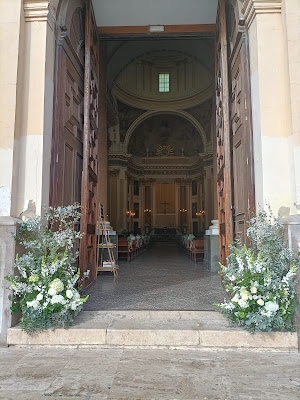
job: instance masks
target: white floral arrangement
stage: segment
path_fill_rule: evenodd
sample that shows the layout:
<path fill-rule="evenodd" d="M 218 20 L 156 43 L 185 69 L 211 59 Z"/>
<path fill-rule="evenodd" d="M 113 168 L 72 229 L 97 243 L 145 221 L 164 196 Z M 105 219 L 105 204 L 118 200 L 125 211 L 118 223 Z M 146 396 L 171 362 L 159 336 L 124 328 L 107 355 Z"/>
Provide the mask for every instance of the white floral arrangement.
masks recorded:
<path fill-rule="evenodd" d="M 66 207 L 50 208 L 45 214 L 44 220 L 37 218 L 20 224 L 19 233 L 14 239 L 25 249 L 26 253 L 20 257 L 17 254 L 15 265 L 18 272 L 15 276 L 6 277 L 14 294 L 12 300 L 12 312 L 21 311 L 22 315 L 20 322 L 22 328 L 28 333 L 72 325 L 74 317 L 78 314 L 88 297 L 81 298 L 79 291 L 75 286 L 79 278 L 79 271 L 74 265 L 75 260 L 73 248 L 75 242 L 83 236 L 74 228 L 80 219 L 80 210 L 78 204 Z"/>
<path fill-rule="evenodd" d="M 251 248 L 239 246 L 230 246 L 230 253 L 227 259 L 228 266 L 221 265 L 221 274 L 226 290 L 230 295 L 230 299 L 225 299 L 222 304 L 217 304 L 222 312 L 226 315 L 233 324 L 242 326 L 251 332 L 268 331 L 293 331 L 295 310 L 297 299 L 295 288 L 296 282 L 295 277 L 297 269 L 296 261 L 284 242 L 283 229 L 278 220 L 273 217 L 271 212 L 261 211 L 250 223 L 247 234 L 251 240 Z"/>
<path fill-rule="evenodd" d="M 191 234 L 188 234 L 187 236 L 187 240 L 190 241 L 194 240 L 195 239 L 195 235 Z"/>

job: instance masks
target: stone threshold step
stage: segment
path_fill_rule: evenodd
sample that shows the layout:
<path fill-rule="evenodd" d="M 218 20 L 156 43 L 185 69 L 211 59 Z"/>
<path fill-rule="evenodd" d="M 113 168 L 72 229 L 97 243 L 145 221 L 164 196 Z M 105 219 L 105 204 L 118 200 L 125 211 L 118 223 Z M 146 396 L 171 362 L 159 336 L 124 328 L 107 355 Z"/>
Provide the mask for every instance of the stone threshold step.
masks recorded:
<path fill-rule="evenodd" d="M 67 329 L 59 329 L 28 335 L 18 326 L 8 329 L 8 345 L 78 346 L 125 347 L 137 347 L 146 348 L 161 347 L 166 348 L 231 349 L 235 348 L 242 349 L 286 351 L 298 351 L 298 339 L 296 333 L 286 333 L 280 332 L 251 334 L 242 329 L 230 327 L 224 316 L 217 312 L 209 311 L 84 311 L 75 319 L 75 325 Z"/>

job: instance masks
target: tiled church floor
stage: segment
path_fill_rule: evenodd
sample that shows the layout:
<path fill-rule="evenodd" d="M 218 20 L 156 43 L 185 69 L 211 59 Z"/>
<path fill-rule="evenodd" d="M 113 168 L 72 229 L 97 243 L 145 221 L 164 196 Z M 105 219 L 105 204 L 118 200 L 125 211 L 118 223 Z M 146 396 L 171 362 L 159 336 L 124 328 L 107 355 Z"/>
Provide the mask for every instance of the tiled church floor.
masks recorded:
<path fill-rule="evenodd" d="M 97 282 L 88 290 L 89 298 L 84 307 L 85 310 L 93 311 L 100 310 L 214 310 L 218 309 L 213 304 L 223 301 L 226 294 L 221 284 L 219 274 L 213 274 L 206 270 L 201 262 L 195 265 L 181 247 L 175 244 L 154 244 L 131 262 L 119 261 L 119 275 L 115 280 L 111 272 L 102 273 L 98 277 Z"/>

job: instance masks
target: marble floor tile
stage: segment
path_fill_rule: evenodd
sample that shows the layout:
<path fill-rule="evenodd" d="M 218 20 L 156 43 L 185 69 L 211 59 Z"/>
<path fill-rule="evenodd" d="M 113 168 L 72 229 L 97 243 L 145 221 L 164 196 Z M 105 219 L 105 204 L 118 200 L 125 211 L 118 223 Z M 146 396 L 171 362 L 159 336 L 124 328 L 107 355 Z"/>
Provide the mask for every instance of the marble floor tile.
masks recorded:
<path fill-rule="evenodd" d="M 99 310 L 216 310 L 214 303 L 222 302 L 226 296 L 218 274 L 213 274 L 206 270 L 201 262 L 194 264 L 183 249 L 178 244 L 154 244 L 131 262 L 119 262 L 119 275 L 116 279 L 110 272 L 101 273 L 93 286 L 88 289 L 89 298 L 83 309 L 92 311 Z"/>

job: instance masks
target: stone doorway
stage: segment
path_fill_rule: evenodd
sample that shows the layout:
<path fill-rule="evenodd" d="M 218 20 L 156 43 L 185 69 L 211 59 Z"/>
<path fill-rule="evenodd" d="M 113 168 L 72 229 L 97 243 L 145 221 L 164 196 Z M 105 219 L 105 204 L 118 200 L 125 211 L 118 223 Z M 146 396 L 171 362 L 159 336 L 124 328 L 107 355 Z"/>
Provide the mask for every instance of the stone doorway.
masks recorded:
<path fill-rule="evenodd" d="M 201 236 L 210 225 L 212 219 L 220 219 L 220 255 L 223 263 L 235 233 L 243 237 L 246 220 L 253 209 L 253 185 L 251 179 L 251 135 L 249 109 L 243 111 L 244 100 L 249 97 L 247 74 L 245 58 L 247 54 L 242 28 L 237 30 L 239 15 L 237 2 L 219 1 L 217 24 L 198 26 L 191 31 L 189 26 L 180 25 L 162 36 L 128 31 L 110 33 L 105 29 L 98 28 L 91 1 L 77 2 L 65 19 L 69 23 L 67 31 L 60 29 L 58 42 L 73 66 L 66 68 L 64 63 L 58 64 L 58 76 L 67 78 L 63 94 L 61 85 L 57 85 L 54 116 L 55 122 L 52 162 L 52 187 L 50 203 L 56 204 L 55 190 L 61 178 L 63 199 L 69 202 L 81 191 L 81 200 L 84 204 L 81 228 L 85 235 L 81 244 L 80 259 L 82 274 L 91 272 L 83 286 L 88 286 L 95 278 L 95 220 L 97 203 L 103 202 L 108 218 L 118 233 L 134 230 L 139 233 L 144 233 L 162 225 L 183 232 L 196 232 Z M 85 63 L 74 67 L 78 74 L 80 85 L 73 79 L 74 49 L 79 62 L 83 39 L 76 34 L 83 18 L 74 19 L 87 5 L 85 19 Z M 61 147 L 60 131 L 73 133 L 84 145 L 78 151 L 69 138 L 65 140 L 65 150 L 62 157 L 58 154 Z M 175 195 L 171 198 L 157 196 L 161 185 L 172 185 Z M 82 95 L 83 68 L 85 72 L 84 91 L 89 90 L 90 97 Z M 161 86 L 161 74 L 169 81 Z M 60 109 L 66 100 L 67 107 Z M 227 59 L 227 49 L 232 55 Z M 229 82 L 232 93 L 228 91 Z"/>

